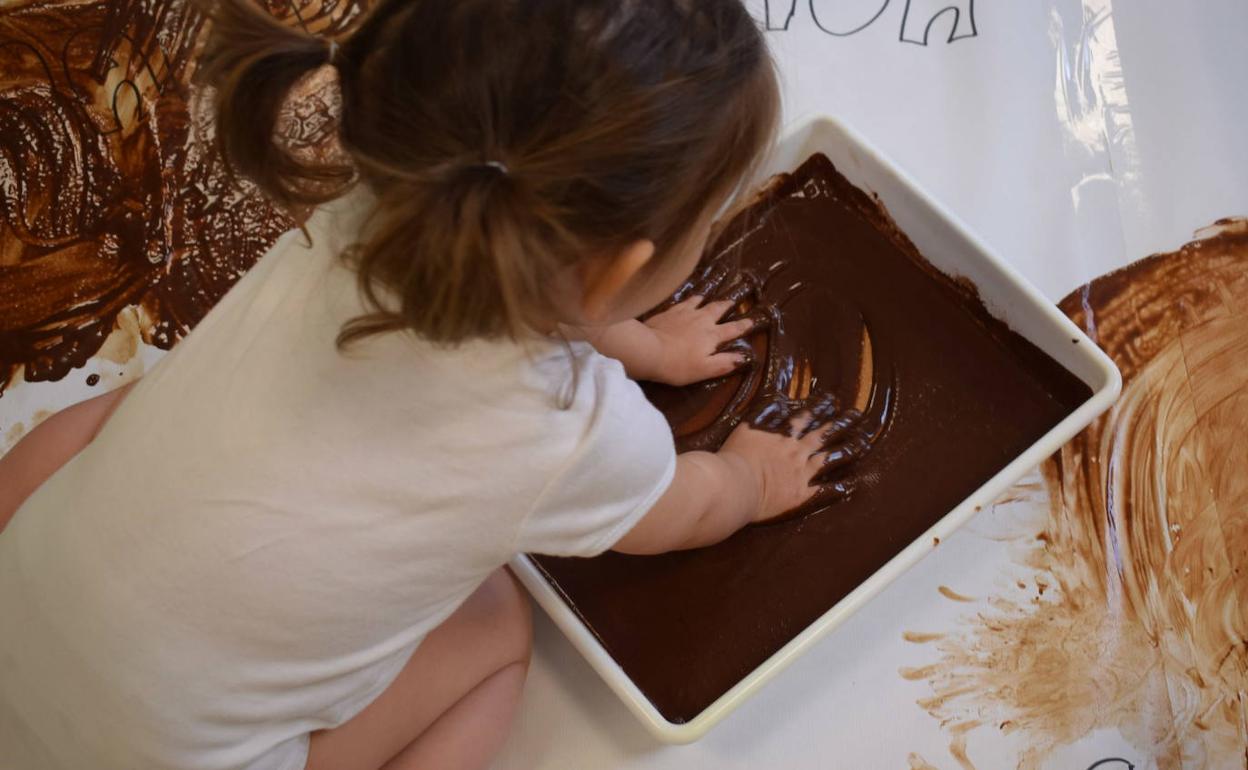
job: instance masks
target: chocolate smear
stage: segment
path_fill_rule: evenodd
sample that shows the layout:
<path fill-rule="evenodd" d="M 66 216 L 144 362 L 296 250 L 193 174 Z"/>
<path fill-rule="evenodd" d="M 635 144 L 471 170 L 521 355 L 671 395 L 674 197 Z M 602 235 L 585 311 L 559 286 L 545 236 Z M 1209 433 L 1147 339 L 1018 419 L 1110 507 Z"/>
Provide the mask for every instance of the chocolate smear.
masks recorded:
<path fill-rule="evenodd" d="M 12 4 L 0 11 L 0 391 L 20 370 L 27 381 L 59 380 L 99 352 L 126 308 L 136 309 L 143 342 L 168 350 L 191 329 L 292 222 L 250 188 L 232 183 L 215 151 L 207 91 L 192 82 L 195 59 L 209 24 L 185 2 L 165 0 L 110 0 L 106 2 Z M 331 85 L 321 78 L 293 97 L 282 122 L 281 135 L 297 152 L 332 152 L 334 101 Z M 319 34 L 340 30 L 359 9 L 359 4 L 316 0 L 299 7 L 280 2 L 269 8 L 277 17 Z"/>
<path fill-rule="evenodd" d="M 1018 767 L 1035 769 L 1056 747 L 1073 743 L 1097 730 L 1116 730 L 1161 769 L 1243 767 L 1248 751 L 1248 430 L 1248 219 L 1221 220 L 1176 252 L 1155 255 L 1097 279 L 1066 297 L 1060 306 L 1119 363 L 1125 382 L 1120 402 L 1044 464 L 1049 510 L 1047 524 L 1018 558 L 1036 588 L 996 597 L 934 643 L 940 657 L 924 670 L 933 695 L 919 703 L 945 725 L 975 717 L 1025 732 L 1028 746 Z"/>

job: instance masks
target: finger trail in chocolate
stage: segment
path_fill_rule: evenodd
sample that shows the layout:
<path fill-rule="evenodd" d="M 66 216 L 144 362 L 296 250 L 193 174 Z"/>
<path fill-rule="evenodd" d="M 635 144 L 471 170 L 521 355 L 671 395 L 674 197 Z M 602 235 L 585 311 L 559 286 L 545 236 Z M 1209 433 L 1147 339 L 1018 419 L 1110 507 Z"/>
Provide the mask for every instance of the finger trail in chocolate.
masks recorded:
<path fill-rule="evenodd" d="M 718 380 L 679 388 L 647 384 L 644 389 L 672 425 L 678 448 L 714 450 L 743 419 L 769 431 L 788 432 L 791 418 L 803 410 L 815 410 L 828 433 L 826 472 L 815 479 L 816 497 L 784 520 L 747 528 L 720 544 L 695 551 L 640 558 L 611 554 L 589 560 L 537 558 L 536 562 L 624 670 L 665 716 L 675 722 L 691 719 L 842 598 L 1091 395 L 1087 386 L 988 313 L 973 290 L 933 270 L 875 200 L 846 181 L 824 156 L 814 156 L 796 171 L 772 182 L 754 205 L 723 227 L 700 269 L 678 296 L 709 286 L 732 287 L 734 275 L 750 276 L 759 289 L 742 300 L 767 313 L 772 323 L 745 336 L 759 364 Z"/>

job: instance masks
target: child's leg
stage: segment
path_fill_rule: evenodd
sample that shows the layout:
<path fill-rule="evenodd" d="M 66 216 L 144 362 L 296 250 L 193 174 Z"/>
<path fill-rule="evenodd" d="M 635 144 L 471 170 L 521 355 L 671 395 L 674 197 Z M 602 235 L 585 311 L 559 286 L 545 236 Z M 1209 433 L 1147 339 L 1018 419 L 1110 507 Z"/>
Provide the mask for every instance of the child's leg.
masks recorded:
<path fill-rule="evenodd" d="M 531 650 L 531 621 L 528 600 L 510 574 L 501 569 L 492 574 L 464 604 L 422 642 L 392 684 L 377 699 L 349 721 L 332 730 L 313 732 L 306 770 L 406 770 L 417 767 L 453 770 L 485 767 L 503 742 L 520 696 Z"/>

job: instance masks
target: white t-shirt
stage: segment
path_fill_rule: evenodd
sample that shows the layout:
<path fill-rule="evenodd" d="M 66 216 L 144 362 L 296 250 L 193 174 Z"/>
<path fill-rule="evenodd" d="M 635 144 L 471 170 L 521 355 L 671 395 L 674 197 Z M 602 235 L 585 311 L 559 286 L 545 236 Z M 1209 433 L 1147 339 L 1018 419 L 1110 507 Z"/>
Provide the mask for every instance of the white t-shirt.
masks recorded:
<path fill-rule="evenodd" d="M 670 483 L 676 460 L 669 427 L 619 365 L 583 344 L 475 342 L 444 350 L 403 332 L 367 339 L 344 356 L 334 346 L 341 323 L 363 311 L 353 277 L 336 256 L 354 236 L 367 195 L 358 191 L 320 209 L 308 224 L 312 244 L 298 230 L 283 237 L 175 350 L 137 384 L 94 441 L 30 497 L 0 536 L 0 764 L 7 770 L 164 768 L 298 770 L 304 766 L 309 731 L 340 725 L 385 689 L 425 635 L 447 617 L 491 572 L 519 552 L 590 556 L 608 549 L 644 515 Z"/>

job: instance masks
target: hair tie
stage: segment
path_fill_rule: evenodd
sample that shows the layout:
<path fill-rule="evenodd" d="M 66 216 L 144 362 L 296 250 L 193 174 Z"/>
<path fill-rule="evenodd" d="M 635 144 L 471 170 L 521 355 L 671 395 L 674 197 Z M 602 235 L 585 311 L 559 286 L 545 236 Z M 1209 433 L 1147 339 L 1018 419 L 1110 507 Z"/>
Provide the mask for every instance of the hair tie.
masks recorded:
<path fill-rule="evenodd" d="M 335 40 L 332 39 L 327 41 L 326 52 L 326 62 L 332 66 L 337 66 L 337 56 L 339 49 L 339 43 Z"/>
<path fill-rule="evenodd" d="M 503 162 L 496 160 L 486 160 L 478 166 L 485 168 L 491 168 L 496 170 L 505 175 L 509 175 L 510 172 L 508 167 Z"/>

